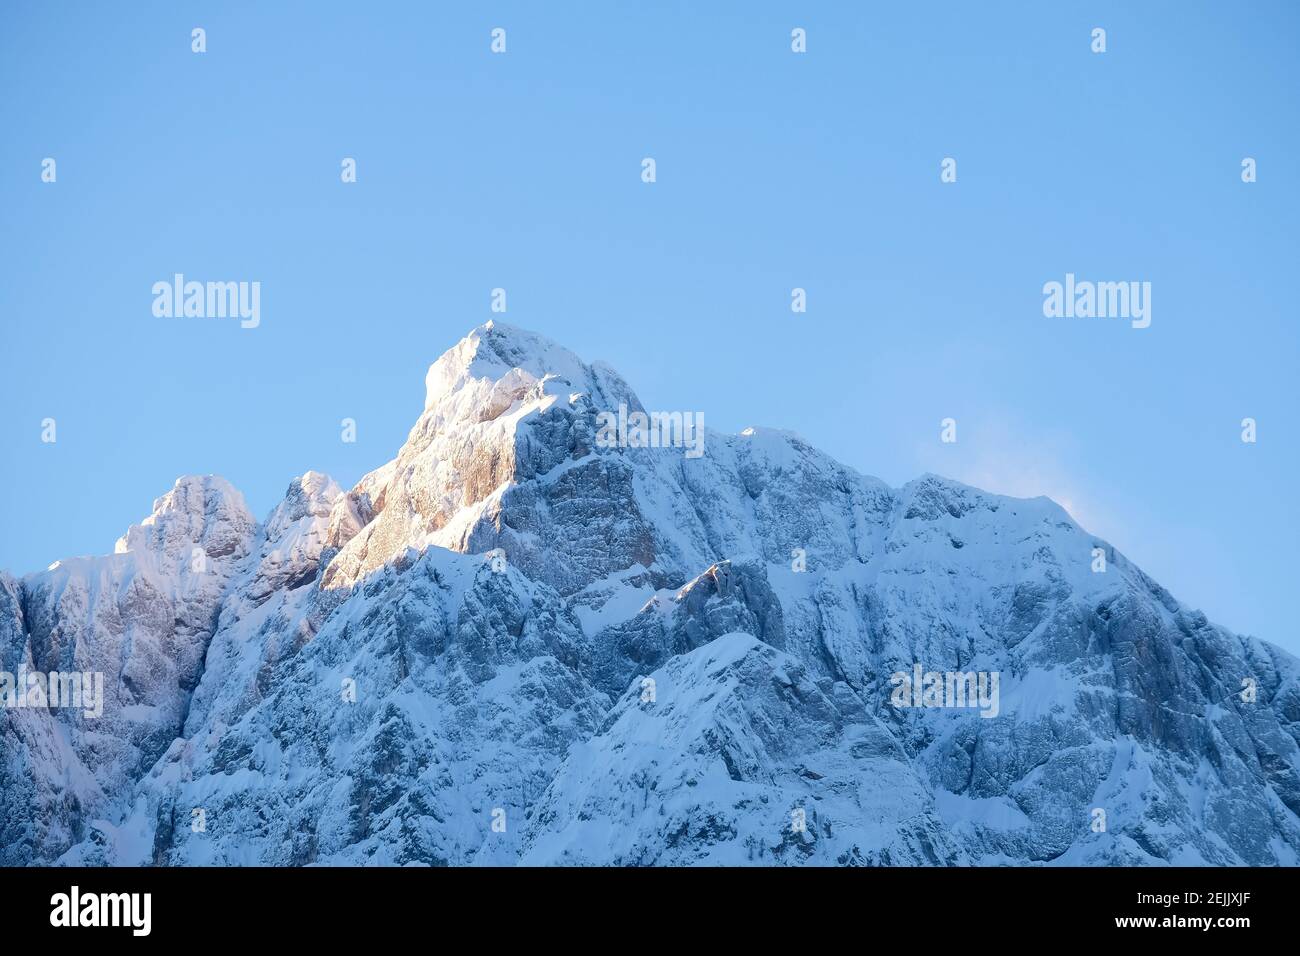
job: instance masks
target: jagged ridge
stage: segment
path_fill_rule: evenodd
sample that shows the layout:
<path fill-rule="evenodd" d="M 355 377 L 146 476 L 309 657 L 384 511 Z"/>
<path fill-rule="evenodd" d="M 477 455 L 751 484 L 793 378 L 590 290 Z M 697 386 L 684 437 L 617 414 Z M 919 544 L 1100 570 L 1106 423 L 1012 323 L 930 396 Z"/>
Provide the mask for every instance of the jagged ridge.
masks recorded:
<path fill-rule="evenodd" d="M 1228 633 L 1184 606 L 1048 499 L 1011 500 L 928 475 L 897 490 L 853 472 L 786 432 L 706 433 L 706 455 L 694 460 L 671 448 L 602 448 L 595 439 L 599 411 L 643 408 L 618 374 L 525 331 L 490 323 L 474 331 L 430 367 L 424 409 L 397 457 L 345 492 L 321 474 L 306 473 L 260 526 L 220 478 L 182 478 L 108 558 L 76 559 L 19 580 L 0 575 L 0 649 L 6 669 L 20 663 L 104 669 L 111 689 L 103 720 L 93 726 L 66 712 L 0 712 L 0 862 L 119 863 L 854 863 L 1295 863 L 1300 841 L 1300 696 L 1295 659 L 1268 644 Z M 929 669 L 1000 672 L 1000 714 L 890 707 L 888 675 L 920 663 Z M 1089 568 L 1095 547 L 1109 556 L 1105 575 Z M 1238 693 L 1247 676 L 1259 685 L 1254 703 Z M 1093 832 L 1093 809 L 1106 810 L 1107 830 Z"/>

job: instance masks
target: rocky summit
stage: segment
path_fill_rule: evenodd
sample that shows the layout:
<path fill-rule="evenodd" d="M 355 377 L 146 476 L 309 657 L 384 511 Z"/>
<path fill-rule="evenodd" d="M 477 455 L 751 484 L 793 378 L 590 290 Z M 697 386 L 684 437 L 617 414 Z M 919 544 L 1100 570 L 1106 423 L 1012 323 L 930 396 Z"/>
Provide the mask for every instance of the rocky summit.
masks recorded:
<path fill-rule="evenodd" d="M 647 412 L 622 377 L 530 332 L 491 323 L 474 330 L 429 368 L 424 408 L 396 456 L 347 490 L 316 471 L 299 476 L 264 522 L 251 516 L 240 493 L 219 477 L 182 477 L 105 557 L 75 558 L 22 578 L 0 573 L 0 670 L 103 673 L 103 714 L 39 706 L 0 707 L 0 864 L 843 865 L 1297 865 L 1300 843 L 1300 663 L 1275 646 L 1216 627 L 1046 498 L 1009 499 L 928 474 L 898 489 L 839 464 L 788 431 L 706 432 L 698 457 L 662 442 L 598 441 L 601 414 Z"/>

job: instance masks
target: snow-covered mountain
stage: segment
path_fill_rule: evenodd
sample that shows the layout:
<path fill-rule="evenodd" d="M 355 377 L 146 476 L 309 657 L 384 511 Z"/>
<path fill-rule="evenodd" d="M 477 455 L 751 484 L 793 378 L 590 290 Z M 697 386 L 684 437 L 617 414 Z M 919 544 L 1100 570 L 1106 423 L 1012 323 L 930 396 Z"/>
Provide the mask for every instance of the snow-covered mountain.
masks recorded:
<path fill-rule="evenodd" d="M 106 676 L 103 717 L 65 709 L 0 708 L 0 863 L 181 864 L 1296 864 L 1300 853 L 1300 662 L 1273 646 L 1211 625 L 1047 499 L 1009 499 L 928 475 L 897 489 L 856 473 L 784 431 L 708 432 L 700 458 L 670 447 L 608 447 L 598 439 L 600 412 L 644 409 L 620 375 L 528 332 L 490 323 L 472 332 L 429 368 L 425 407 L 398 455 L 347 491 L 314 471 L 292 481 L 283 501 L 259 524 L 231 485 L 216 477 L 183 477 L 106 557 L 73 559 L 19 579 L 0 573 L 1 669 L 100 671 Z M 969 707 L 895 707 L 893 674 L 924 670 L 998 675 L 996 717 Z"/>

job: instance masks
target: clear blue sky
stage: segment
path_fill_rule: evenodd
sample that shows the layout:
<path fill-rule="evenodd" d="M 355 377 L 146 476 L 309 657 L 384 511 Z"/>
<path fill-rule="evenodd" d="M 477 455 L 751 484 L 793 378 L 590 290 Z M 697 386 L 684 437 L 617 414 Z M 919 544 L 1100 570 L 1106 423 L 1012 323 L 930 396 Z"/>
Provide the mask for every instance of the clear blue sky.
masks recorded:
<path fill-rule="evenodd" d="M 712 427 L 785 426 L 862 471 L 898 484 L 929 470 L 1011 494 L 1050 494 L 1211 619 L 1300 650 L 1293 605 L 1300 532 L 1297 438 L 1300 8 L 1294 2 L 782 3 L 8 3 L 0 10 L 0 449 L 0 566 L 22 574 L 69 555 L 103 552 L 181 473 L 222 473 L 263 517 L 294 475 L 315 467 L 348 484 L 391 457 L 420 411 L 426 365 L 489 314 L 490 289 L 508 289 L 509 320 L 618 367 L 652 408 L 701 409 Z M 1043 318 L 1041 286 L 1069 271 L 1088 279 L 1152 281 L 1153 325 L 1139 332 L 1121 321 Z M 154 318 L 150 286 L 173 275 L 262 282 L 262 325 Z M 957 418 L 958 444 L 939 444 L 939 421 Z M 342 157 L 358 159 L 358 184 L 339 182 Z M 808 313 L 790 313 L 791 287 L 808 289 Z M 809 53 L 790 53 L 792 27 L 807 28 Z M 943 157 L 958 159 L 958 183 L 938 182 Z M 1258 444 L 1240 442 L 1240 420 L 1259 420 Z M 489 31 L 506 28 L 508 53 L 489 53 Z M 1240 182 L 1242 157 L 1258 159 L 1258 183 Z M 1092 27 L 1108 30 L 1108 53 L 1089 51 Z M 642 157 L 657 159 L 658 183 L 640 182 Z M 40 443 L 42 418 L 57 419 L 58 443 Z M 358 420 L 358 442 L 340 442 L 341 418 Z M 206 28 L 208 52 L 190 52 L 192 27 Z M 57 159 L 57 183 L 39 181 L 45 156 Z"/>

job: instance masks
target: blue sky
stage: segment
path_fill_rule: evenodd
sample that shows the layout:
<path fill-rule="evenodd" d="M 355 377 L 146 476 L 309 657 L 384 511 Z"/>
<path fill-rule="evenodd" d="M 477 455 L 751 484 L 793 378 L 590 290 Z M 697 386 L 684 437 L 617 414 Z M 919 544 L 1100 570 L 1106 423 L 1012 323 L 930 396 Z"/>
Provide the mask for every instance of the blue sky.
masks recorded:
<path fill-rule="evenodd" d="M 710 426 L 733 432 L 753 423 L 790 428 L 857 469 L 897 485 L 928 470 L 1015 495 L 1049 494 L 1210 618 L 1300 651 L 1292 594 L 1300 532 L 1297 474 L 1297 309 L 1300 8 L 1292 3 L 834 3 L 478 4 L 138 3 L 127 7 L 19 2 L 0 12 L 0 322 L 0 444 L 6 493 L 0 497 L 0 566 L 22 574 L 69 555 L 103 552 L 181 473 L 220 473 L 264 516 L 293 476 L 314 467 L 348 484 L 393 456 L 421 409 L 426 366 L 489 313 L 490 289 L 508 289 L 508 320 L 620 368 L 649 407 L 703 410 Z M 262 325 L 153 317 L 151 285 L 173 275 L 262 282 Z M 1070 272 L 1082 278 L 1152 282 L 1152 324 L 1043 317 L 1041 286 Z M 958 443 L 940 444 L 939 420 L 957 419 Z M 357 158 L 358 183 L 340 183 L 341 158 Z M 808 289 L 807 314 L 789 311 L 793 286 Z M 939 162 L 957 159 L 958 183 L 940 184 Z M 490 30 L 505 27 L 508 53 L 490 54 Z M 790 30 L 807 29 L 808 53 L 790 53 Z M 1242 444 L 1239 422 L 1257 418 L 1259 442 Z M 1258 160 L 1258 183 L 1240 182 L 1244 156 Z M 357 420 L 358 442 L 340 442 L 341 418 Z M 206 28 L 208 52 L 191 53 L 190 30 Z M 42 158 L 57 159 L 57 183 L 40 182 Z M 1107 53 L 1090 52 L 1094 26 L 1107 29 Z M 58 442 L 39 441 L 44 417 L 57 419 Z M 640 182 L 644 156 L 656 158 L 658 182 Z"/>

